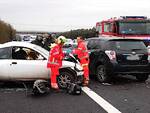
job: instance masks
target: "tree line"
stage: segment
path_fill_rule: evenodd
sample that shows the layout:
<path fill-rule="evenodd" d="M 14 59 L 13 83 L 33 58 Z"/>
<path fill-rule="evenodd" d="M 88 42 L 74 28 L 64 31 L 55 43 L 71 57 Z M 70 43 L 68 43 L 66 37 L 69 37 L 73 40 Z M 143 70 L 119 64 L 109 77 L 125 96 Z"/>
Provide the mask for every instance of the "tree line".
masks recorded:
<path fill-rule="evenodd" d="M 57 35 L 62 35 L 68 38 L 72 39 L 76 39 L 77 36 L 82 36 L 86 38 L 89 38 L 97 36 L 96 35 L 96 29 L 94 27 L 90 29 L 82 29 L 72 30 L 65 32 L 60 33 Z"/>
<path fill-rule="evenodd" d="M 1 20 L 0 21 L 0 44 L 11 41 L 15 39 L 16 39 L 16 30 L 9 24 Z M 77 36 L 82 36 L 86 38 L 95 37 L 96 35 L 96 30 L 93 26 L 93 28 L 87 29 L 83 29 L 71 30 L 69 31 L 56 33 L 56 35 L 57 37 L 61 35 L 62 35 L 68 38 L 75 39 L 76 39 Z"/>
<path fill-rule="evenodd" d="M 11 41 L 15 38 L 16 32 L 16 30 L 9 24 L 1 20 L 0 21 L 0 42 L 1 44 L 6 42 Z"/>

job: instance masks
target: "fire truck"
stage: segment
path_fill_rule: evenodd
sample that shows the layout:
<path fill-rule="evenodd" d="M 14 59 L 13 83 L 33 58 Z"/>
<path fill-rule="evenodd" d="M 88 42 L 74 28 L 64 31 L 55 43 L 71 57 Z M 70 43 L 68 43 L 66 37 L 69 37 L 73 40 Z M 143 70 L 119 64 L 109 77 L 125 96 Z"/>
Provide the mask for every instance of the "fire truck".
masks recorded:
<path fill-rule="evenodd" d="M 145 16 L 121 16 L 118 18 L 115 17 L 107 20 L 102 20 L 104 21 L 98 22 L 96 23 L 96 27 L 97 35 L 100 37 L 104 37 L 108 38 L 108 37 L 129 38 L 140 39 L 144 40 L 146 44 L 150 43 L 150 19 Z"/>

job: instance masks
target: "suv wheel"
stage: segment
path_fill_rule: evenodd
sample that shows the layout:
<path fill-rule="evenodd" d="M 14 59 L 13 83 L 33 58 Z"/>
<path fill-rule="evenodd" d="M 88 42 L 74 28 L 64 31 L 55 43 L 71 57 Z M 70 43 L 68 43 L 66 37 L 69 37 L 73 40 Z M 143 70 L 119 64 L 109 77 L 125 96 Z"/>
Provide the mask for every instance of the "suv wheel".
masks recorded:
<path fill-rule="evenodd" d="M 106 71 L 106 67 L 103 65 L 99 65 L 97 68 L 97 72 L 96 76 L 98 81 L 101 82 L 108 82 L 110 78 L 110 76 L 109 78 Z"/>
<path fill-rule="evenodd" d="M 148 74 L 138 74 L 140 75 L 136 75 L 136 79 L 141 82 L 143 82 L 147 80 L 149 76 Z"/>

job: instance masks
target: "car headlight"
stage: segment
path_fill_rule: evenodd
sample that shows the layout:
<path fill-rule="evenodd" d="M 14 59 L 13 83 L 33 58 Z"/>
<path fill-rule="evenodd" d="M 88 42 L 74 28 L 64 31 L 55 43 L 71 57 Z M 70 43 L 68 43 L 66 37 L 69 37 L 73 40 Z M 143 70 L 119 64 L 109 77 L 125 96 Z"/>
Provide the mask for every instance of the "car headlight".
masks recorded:
<path fill-rule="evenodd" d="M 81 65 L 77 64 L 76 64 L 74 68 L 75 68 L 76 71 L 82 71 L 83 69 Z"/>

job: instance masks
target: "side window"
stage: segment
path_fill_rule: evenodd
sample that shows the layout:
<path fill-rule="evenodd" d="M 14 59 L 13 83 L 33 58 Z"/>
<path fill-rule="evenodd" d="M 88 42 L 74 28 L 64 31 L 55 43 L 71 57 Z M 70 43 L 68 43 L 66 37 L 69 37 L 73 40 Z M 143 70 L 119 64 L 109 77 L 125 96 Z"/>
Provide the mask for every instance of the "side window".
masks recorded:
<path fill-rule="evenodd" d="M 7 48 L 0 48 L 0 59 L 11 59 L 11 48 L 9 47 L 5 47 Z"/>
<path fill-rule="evenodd" d="M 27 60 L 44 60 L 45 58 L 39 53 L 31 49 L 27 48 L 25 48 L 27 53 Z"/>
<path fill-rule="evenodd" d="M 87 45 L 88 50 L 94 49 L 93 48 L 93 40 L 88 40 Z"/>
<path fill-rule="evenodd" d="M 103 32 L 102 31 L 102 27 L 100 23 L 96 25 L 96 31 L 99 33 Z"/>
<path fill-rule="evenodd" d="M 87 47 L 89 50 L 92 49 L 100 49 L 101 47 L 100 41 L 95 39 L 96 40 L 90 40 L 88 43 Z"/>
<path fill-rule="evenodd" d="M 26 60 L 27 56 L 27 54 L 25 50 L 23 49 L 25 48 L 19 47 L 13 47 L 12 50 L 12 57 L 13 59 L 22 60 Z"/>
<path fill-rule="evenodd" d="M 12 57 L 13 59 L 24 60 L 44 60 L 45 58 L 39 53 L 29 48 L 21 47 L 13 47 L 12 52 Z"/>
<path fill-rule="evenodd" d="M 113 24 L 111 23 L 105 23 L 104 26 L 104 32 L 112 32 L 113 30 Z"/>

